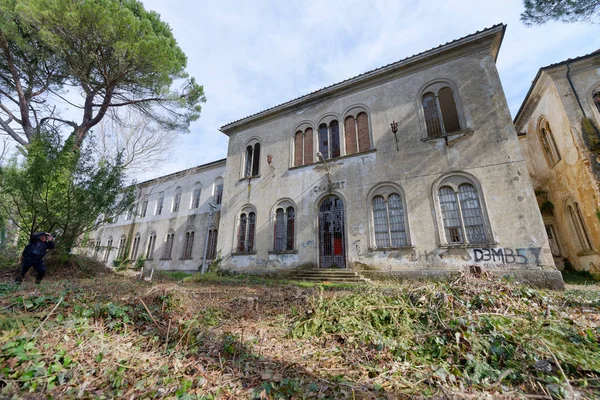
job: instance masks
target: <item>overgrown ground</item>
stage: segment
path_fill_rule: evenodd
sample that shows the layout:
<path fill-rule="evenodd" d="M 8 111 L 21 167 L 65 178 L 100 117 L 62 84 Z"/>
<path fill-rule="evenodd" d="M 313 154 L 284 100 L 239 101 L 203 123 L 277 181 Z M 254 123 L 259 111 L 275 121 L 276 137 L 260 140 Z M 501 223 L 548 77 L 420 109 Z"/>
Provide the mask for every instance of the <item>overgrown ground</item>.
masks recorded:
<path fill-rule="evenodd" d="M 30 280 L 18 288 L 8 283 L 0 285 L 0 397 L 7 398 L 198 398 L 209 399 L 270 398 L 438 398 L 442 399 L 467 398 L 600 398 L 600 293 L 594 285 L 564 292 L 541 291 L 505 281 L 460 276 L 453 283 L 419 283 L 369 286 L 299 285 L 256 278 L 206 278 L 181 281 L 182 276 L 160 276 L 152 284 L 113 274 L 96 275 L 90 268 L 87 278 L 50 277 L 38 289 Z"/>

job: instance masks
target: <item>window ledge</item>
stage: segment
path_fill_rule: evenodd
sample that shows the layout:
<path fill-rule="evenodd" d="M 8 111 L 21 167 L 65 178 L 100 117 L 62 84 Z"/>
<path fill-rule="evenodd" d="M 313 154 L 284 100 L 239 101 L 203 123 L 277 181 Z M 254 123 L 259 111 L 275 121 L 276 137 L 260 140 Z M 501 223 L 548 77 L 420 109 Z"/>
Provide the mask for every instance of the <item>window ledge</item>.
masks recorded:
<path fill-rule="evenodd" d="M 369 251 L 392 251 L 407 250 L 411 250 L 415 248 L 415 246 L 411 245 L 405 245 L 407 246 L 391 247 L 381 247 L 369 248 Z"/>
<path fill-rule="evenodd" d="M 273 255 L 277 255 L 294 254 L 298 254 L 298 250 L 288 250 L 284 251 L 268 251 L 268 254 Z"/>
<path fill-rule="evenodd" d="M 161 258 L 158 260 L 163 261 L 169 261 L 172 259 L 170 258 Z"/>
<path fill-rule="evenodd" d="M 584 250 L 576 253 L 577 256 L 580 257 L 596 255 L 600 254 L 599 253 L 593 250 Z"/>
<path fill-rule="evenodd" d="M 326 160 L 329 163 L 333 163 L 337 161 L 337 160 L 341 160 L 357 156 L 365 155 L 366 154 L 374 153 L 378 150 L 374 149 L 370 149 L 370 150 L 365 151 L 337 157 Z M 289 168 L 289 170 L 294 170 L 306 167 L 316 166 L 324 163 L 322 162 L 324 161 L 317 161 L 319 162 L 314 162 L 310 164 L 307 164 L 299 166 L 294 166 Z"/>
<path fill-rule="evenodd" d="M 474 130 L 470 128 L 467 128 L 456 131 L 442 135 L 434 137 L 430 137 L 422 138 L 421 141 L 424 142 L 435 141 L 441 139 L 445 139 L 457 136 L 461 136 L 466 134 L 470 134 L 474 133 Z"/>
<path fill-rule="evenodd" d="M 258 175 L 247 177 L 240 178 L 238 182 L 240 182 L 247 181 L 260 178 L 261 176 L 259 173 Z"/>
<path fill-rule="evenodd" d="M 241 256 L 252 255 L 256 255 L 257 253 L 256 251 L 252 251 L 250 252 L 233 252 L 232 251 L 231 256 Z"/>
<path fill-rule="evenodd" d="M 499 244 L 495 242 L 489 242 L 485 243 L 469 243 L 447 244 L 442 244 L 438 246 L 438 247 L 442 249 L 461 248 L 482 248 L 495 247 Z"/>
<path fill-rule="evenodd" d="M 187 260 L 193 260 L 193 257 L 183 257 L 179 258 L 180 261 Z"/>

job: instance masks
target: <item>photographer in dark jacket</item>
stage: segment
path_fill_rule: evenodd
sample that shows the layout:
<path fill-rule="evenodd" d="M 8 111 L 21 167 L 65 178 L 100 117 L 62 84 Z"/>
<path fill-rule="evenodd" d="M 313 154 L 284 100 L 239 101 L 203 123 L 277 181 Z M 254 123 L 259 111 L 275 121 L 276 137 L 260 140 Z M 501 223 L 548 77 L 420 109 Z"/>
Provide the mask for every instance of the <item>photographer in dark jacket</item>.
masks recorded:
<path fill-rule="evenodd" d="M 44 232 L 37 232 L 31 235 L 29 244 L 25 248 L 22 254 L 22 264 L 20 273 L 15 282 L 19 285 L 31 267 L 35 269 L 37 273 L 35 283 L 39 284 L 44 276 L 46 271 L 43 259 L 48 249 L 54 249 L 55 245 L 51 234 Z"/>

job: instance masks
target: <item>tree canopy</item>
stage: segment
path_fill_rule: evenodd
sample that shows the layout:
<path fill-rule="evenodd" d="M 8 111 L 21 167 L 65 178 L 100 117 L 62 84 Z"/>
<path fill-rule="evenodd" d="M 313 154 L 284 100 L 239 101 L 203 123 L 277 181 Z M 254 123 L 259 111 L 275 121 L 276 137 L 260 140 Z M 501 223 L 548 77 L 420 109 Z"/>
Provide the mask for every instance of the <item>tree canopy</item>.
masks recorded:
<path fill-rule="evenodd" d="M 600 0 L 524 0 L 524 5 L 525 9 L 521 15 L 521 19 L 525 25 L 540 25 L 552 20 L 570 23 L 581 21 L 595 21 L 600 15 Z"/>
<path fill-rule="evenodd" d="M 198 118 L 205 98 L 203 88 L 185 71 L 187 58 L 178 45 L 169 27 L 156 12 L 145 10 L 141 2 L 134 0 L 0 0 L 0 133 L 6 134 L 23 146 L 28 146 L 40 132 L 67 128 L 74 138 L 72 145 L 79 149 L 90 131 L 112 110 L 131 106 L 144 115 L 156 121 L 163 130 L 187 130 L 190 122 Z M 55 105 L 66 103 L 71 107 L 68 115 L 62 116 Z"/>

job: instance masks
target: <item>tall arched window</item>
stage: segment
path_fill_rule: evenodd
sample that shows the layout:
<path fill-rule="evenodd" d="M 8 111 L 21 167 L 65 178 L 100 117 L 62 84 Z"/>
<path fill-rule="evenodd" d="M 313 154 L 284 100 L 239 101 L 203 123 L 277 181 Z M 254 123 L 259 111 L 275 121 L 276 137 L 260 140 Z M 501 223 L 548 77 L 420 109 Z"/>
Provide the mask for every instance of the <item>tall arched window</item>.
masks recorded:
<path fill-rule="evenodd" d="M 190 228 L 186 231 L 185 236 L 184 245 L 181 259 L 192 259 L 194 242 L 194 235 L 195 233 L 193 229 Z"/>
<path fill-rule="evenodd" d="M 543 120 L 540 124 L 540 131 L 539 133 L 543 148 L 548 162 L 551 167 L 555 166 L 561 159 L 554 137 L 547 120 Z"/>
<path fill-rule="evenodd" d="M 180 207 L 182 193 L 182 189 L 181 187 L 177 187 L 175 190 L 172 208 L 172 212 L 178 212 Z"/>
<path fill-rule="evenodd" d="M 96 239 L 94 252 L 93 257 L 96 258 L 97 258 L 99 252 L 101 247 L 101 238 L 99 237 Z"/>
<path fill-rule="evenodd" d="M 157 202 L 156 211 L 155 215 L 161 215 L 162 213 L 164 202 L 164 192 L 160 192 L 158 198 Z"/>
<path fill-rule="evenodd" d="M 190 209 L 196 209 L 198 208 L 200 204 L 201 188 L 201 184 L 200 182 L 196 182 L 194 186 L 194 190 L 193 190 L 191 202 Z"/>
<path fill-rule="evenodd" d="M 155 232 L 151 232 L 148 239 L 148 242 L 146 254 L 146 259 L 151 260 L 153 259 L 154 252 L 156 241 L 156 234 Z"/>
<path fill-rule="evenodd" d="M 480 196 L 474 184 L 468 178 L 461 176 L 452 176 L 444 180 L 440 186 L 437 193 L 444 231 L 444 236 L 446 244 L 482 244 L 487 242 L 486 226 Z"/>
<path fill-rule="evenodd" d="M 579 249 L 582 251 L 587 251 L 592 250 L 591 242 L 587 232 L 582 214 L 578 203 L 570 200 L 567 204 L 567 212 L 568 212 L 570 221 L 579 245 Z"/>
<path fill-rule="evenodd" d="M 217 250 L 218 230 L 214 227 L 209 230 L 208 241 L 208 245 L 207 254 L 206 258 L 209 260 L 214 260 L 216 256 Z"/>
<path fill-rule="evenodd" d="M 246 147 L 245 158 L 245 165 L 244 176 L 247 178 L 255 177 L 259 175 L 260 171 L 260 160 L 261 146 L 259 142 L 255 139 L 250 141 Z"/>
<path fill-rule="evenodd" d="M 219 178 L 217 178 L 213 184 L 213 199 L 214 205 L 220 205 L 222 204 L 223 194 L 223 180 L 220 176 Z"/>
<path fill-rule="evenodd" d="M 133 243 L 132 246 L 131 255 L 130 259 L 135 260 L 137 259 L 138 252 L 139 250 L 139 246 L 141 238 L 139 233 L 137 233 L 134 237 Z"/>
<path fill-rule="evenodd" d="M 254 250 L 255 227 L 256 223 L 256 213 L 250 207 L 246 207 L 241 213 L 239 219 L 238 227 L 237 244 L 237 252 L 244 253 L 253 252 Z"/>
<path fill-rule="evenodd" d="M 113 239 L 112 237 L 109 237 L 107 243 L 106 250 L 105 248 L 104 260 L 105 262 L 108 261 L 111 251 L 112 251 Z"/>
<path fill-rule="evenodd" d="M 339 131 L 339 124 L 337 120 L 331 120 L 329 124 L 323 123 L 319 126 L 318 137 L 319 135 L 319 151 L 322 155 L 324 159 L 328 159 L 338 157 L 341 155 L 341 151 Z"/>
<path fill-rule="evenodd" d="M 354 153 L 367 151 L 371 149 L 370 131 L 368 114 L 366 112 L 363 107 L 356 107 L 348 111 L 344 120 L 345 155 L 355 154 Z"/>
<path fill-rule="evenodd" d="M 421 98 L 421 102 L 427 130 L 427 135 L 430 139 L 442 136 L 461 130 L 461 124 L 454 92 L 448 84 L 443 82 L 437 82 L 427 87 L 423 92 Z"/>
<path fill-rule="evenodd" d="M 309 164 L 313 163 L 313 130 L 310 126 L 305 128 L 301 127 L 301 129 L 297 130 L 294 136 L 294 166 L 300 166 Z"/>
<path fill-rule="evenodd" d="M 174 241 L 174 233 L 173 231 L 169 231 L 166 236 L 163 251 L 162 260 L 170 260 L 171 258 Z"/>
<path fill-rule="evenodd" d="M 149 197 L 147 194 L 143 196 L 141 207 L 140 217 L 143 218 L 146 216 L 149 201 Z"/>
<path fill-rule="evenodd" d="M 119 241 L 118 251 L 117 255 L 117 259 L 122 260 L 125 256 L 126 258 L 126 250 L 125 246 L 126 246 L 127 239 L 126 235 L 122 235 Z"/>
<path fill-rule="evenodd" d="M 279 252 L 290 251 L 294 250 L 295 212 L 294 207 L 287 200 L 278 205 L 275 212 L 274 229 L 274 251 Z"/>
<path fill-rule="evenodd" d="M 384 184 L 375 188 L 369 195 L 372 214 L 373 218 L 372 223 L 374 235 L 374 243 L 376 248 L 396 248 L 410 245 L 410 241 L 407 226 L 407 217 L 403 199 L 399 189 L 391 184 Z"/>

